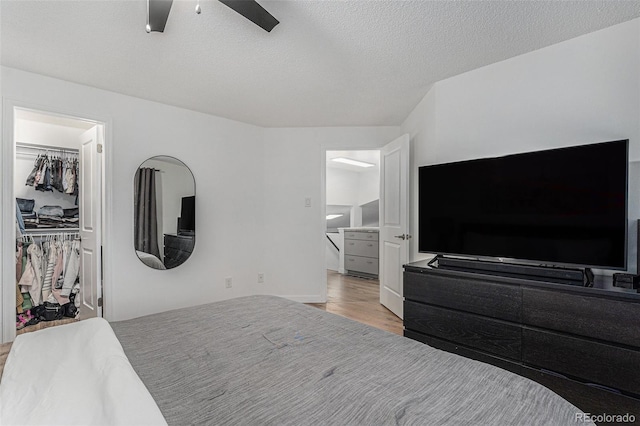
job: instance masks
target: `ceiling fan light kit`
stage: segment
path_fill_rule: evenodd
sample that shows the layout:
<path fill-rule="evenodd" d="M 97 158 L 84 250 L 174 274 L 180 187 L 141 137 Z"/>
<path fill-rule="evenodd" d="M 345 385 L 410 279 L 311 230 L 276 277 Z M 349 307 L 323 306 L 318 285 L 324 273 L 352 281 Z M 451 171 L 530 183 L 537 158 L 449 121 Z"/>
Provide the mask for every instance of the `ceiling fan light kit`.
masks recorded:
<path fill-rule="evenodd" d="M 254 0 L 218 0 L 222 3 L 262 28 L 266 31 L 269 32 L 280 22 Z M 147 17 L 146 32 L 164 32 L 166 24 L 173 1 L 174 0 L 147 0 Z M 198 0 L 195 10 L 197 14 L 201 14 L 200 0 Z"/>

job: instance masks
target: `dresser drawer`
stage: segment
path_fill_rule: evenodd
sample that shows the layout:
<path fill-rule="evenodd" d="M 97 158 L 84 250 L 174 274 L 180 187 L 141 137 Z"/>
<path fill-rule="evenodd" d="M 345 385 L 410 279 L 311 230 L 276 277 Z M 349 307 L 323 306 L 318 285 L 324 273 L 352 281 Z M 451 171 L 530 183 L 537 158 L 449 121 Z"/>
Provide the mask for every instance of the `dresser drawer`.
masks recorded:
<path fill-rule="evenodd" d="M 345 231 L 344 236 L 345 240 L 348 239 L 362 240 L 371 241 L 379 241 L 379 232 L 373 231 Z"/>
<path fill-rule="evenodd" d="M 523 303 L 523 323 L 547 329 L 556 330 L 632 346 L 640 347 L 640 304 L 629 301 L 612 300 L 601 297 L 595 297 L 526 287 L 522 289 Z"/>
<path fill-rule="evenodd" d="M 191 236 L 179 236 L 164 234 L 164 264 L 167 269 L 170 269 L 180 265 L 186 261 L 190 256 L 193 250 L 195 241 L 195 237 Z"/>
<path fill-rule="evenodd" d="M 345 255 L 351 255 L 376 258 L 380 257 L 379 256 L 379 248 L 378 241 L 354 240 L 345 240 L 344 245 Z"/>
<path fill-rule="evenodd" d="M 374 258 L 363 257 L 350 255 L 345 255 L 345 269 L 349 271 L 361 272 L 374 275 L 378 275 L 378 259 Z"/>
<path fill-rule="evenodd" d="M 452 310 L 426 305 L 405 300 L 404 307 L 404 324 L 406 329 L 415 331 L 432 336 L 440 338 L 506 358 L 521 361 L 521 327 L 517 325 Z"/>
<path fill-rule="evenodd" d="M 174 249 L 187 251 L 192 252 L 194 245 L 194 241 L 195 241 L 194 237 L 181 236 L 169 235 L 164 235 L 164 246 Z"/>
<path fill-rule="evenodd" d="M 408 299 L 491 317 L 508 321 L 519 322 L 521 311 L 521 291 L 519 286 L 495 283 L 485 280 L 478 280 L 457 276 L 447 276 L 432 274 L 424 274 L 413 272 L 404 272 L 404 297 Z"/>
<path fill-rule="evenodd" d="M 640 352 L 633 350 L 577 337 L 528 328 L 523 328 L 523 361 L 530 365 L 572 376 L 579 377 L 583 381 L 595 383 L 640 395 Z"/>

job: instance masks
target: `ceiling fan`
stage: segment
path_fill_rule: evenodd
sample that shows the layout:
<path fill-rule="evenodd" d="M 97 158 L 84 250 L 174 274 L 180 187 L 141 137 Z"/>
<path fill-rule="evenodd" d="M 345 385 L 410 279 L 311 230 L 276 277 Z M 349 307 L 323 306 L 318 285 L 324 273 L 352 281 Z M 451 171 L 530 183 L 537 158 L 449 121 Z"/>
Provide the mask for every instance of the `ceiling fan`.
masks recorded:
<path fill-rule="evenodd" d="M 219 1 L 262 28 L 266 31 L 269 32 L 280 22 L 254 0 L 219 0 Z M 163 32 L 164 31 L 173 0 L 147 0 L 147 19 L 146 32 Z M 200 14 L 200 6 L 199 1 L 196 7 L 196 13 Z"/>

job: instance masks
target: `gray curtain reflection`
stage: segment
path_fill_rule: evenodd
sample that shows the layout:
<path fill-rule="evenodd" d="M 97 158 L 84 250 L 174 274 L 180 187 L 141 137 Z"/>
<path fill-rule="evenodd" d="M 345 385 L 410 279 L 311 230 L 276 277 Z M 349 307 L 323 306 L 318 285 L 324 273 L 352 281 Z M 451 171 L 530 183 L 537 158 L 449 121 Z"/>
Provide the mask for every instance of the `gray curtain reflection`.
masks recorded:
<path fill-rule="evenodd" d="M 158 242 L 158 232 L 157 215 L 156 194 L 155 169 L 151 168 L 139 168 L 136 173 L 134 182 L 135 190 L 134 198 L 135 220 L 135 249 L 142 252 L 148 253 L 160 258 L 160 254 Z"/>

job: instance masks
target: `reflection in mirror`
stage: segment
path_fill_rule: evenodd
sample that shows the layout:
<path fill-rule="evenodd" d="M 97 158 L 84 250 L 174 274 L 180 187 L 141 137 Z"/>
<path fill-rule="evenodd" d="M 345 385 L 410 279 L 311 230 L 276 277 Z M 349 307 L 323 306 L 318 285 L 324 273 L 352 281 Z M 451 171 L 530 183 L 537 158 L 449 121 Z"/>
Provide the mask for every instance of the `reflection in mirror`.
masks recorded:
<path fill-rule="evenodd" d="M 178 159 L 167 156 L 155 156 L 143 162 L 137 170 L 134 180 L 134 243 L 137 256 L 146 265 L 155 269 L 169 269 L 177 267 L 186 261 L 192 253 L 195 242 L 195 180 L 189 168 Z"/>

